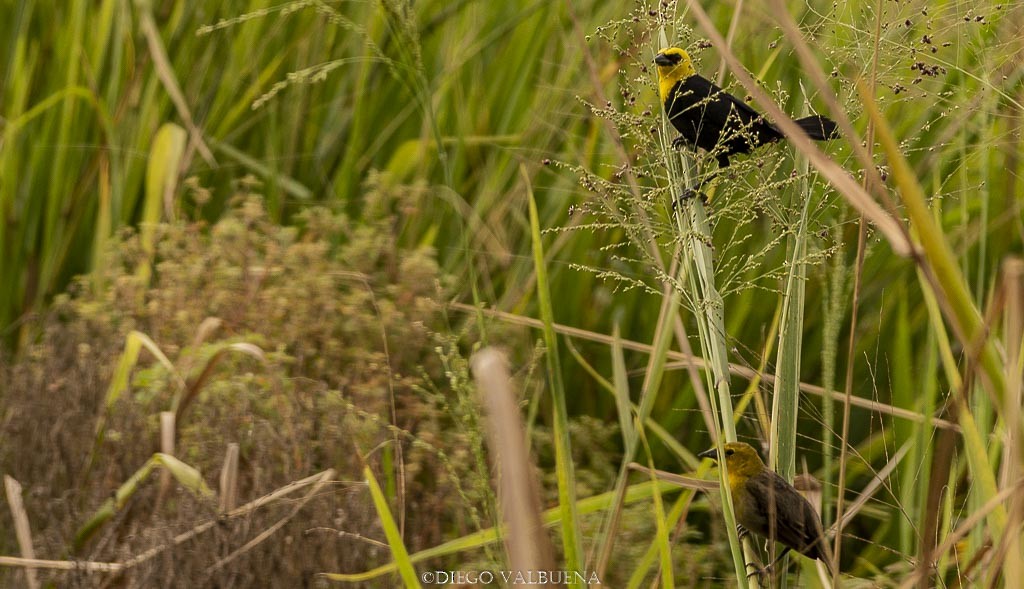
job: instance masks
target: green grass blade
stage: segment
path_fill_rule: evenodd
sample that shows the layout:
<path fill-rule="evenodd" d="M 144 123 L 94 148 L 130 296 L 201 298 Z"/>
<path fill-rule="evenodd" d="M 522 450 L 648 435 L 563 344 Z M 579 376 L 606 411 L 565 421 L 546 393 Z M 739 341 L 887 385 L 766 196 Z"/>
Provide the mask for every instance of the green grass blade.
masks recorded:
<path fill-rule="evenodd" d="M 619 423 L 624 443 L 628 453 L 631 446 L 635 445 L 635 431 L 627 372 L 622 346 L 620 330 L 617 322 L 613 331 L 613 343 L 611 347 L 613 375 L 613 392 L 615 399 Z"/>
<path fill-rule="evenodd" d="M 287 194 L 299 200 L 310 200 L 313 196 L 312 191 L 295 179 L 287 176 L 279 171 L 272 169 L 255 158 L 227 143 L 210 138 L 210 143 L 214 149 L 226 155 L 254 173 L 267 180 L 275 183 Z"/>
<path fill-rule="evenodd" d="M 390 511 L 387 500 L 381 488 L 369 467 L 365 465 L 363 473 L 369 488 L 373 502 L 377 512 L 397 569 L 406 588 L 420 587 L 419 580 L 396 523 Z"/>
<path fill-rule="evenodd" d="M 582 551 L 575 497 L 575 478 L 568 429 L 568 416 L 559 353 L 558 338 L 554 328 L 554 315 L 546 266 L 538 212 L 531 188 L 527 184 L 529 213 L 538 302 L 541 318 L 544 324 L 543 334 L 546 347 L 547 372 L 552 394 L 554 437 L 559 503 L 562 512 L 562 541 L 566 570 L 582 571 Z"/>
<path fill-rule="evenodd" d="M 186 147 L 187 135 L 184 129 L 172 123 L 162 125 L 154 137 L 147 166 L 145 200 L 140 230 L 140 239 L 143 250 L 147 255 L 147 259 L 140 262 L 137 273 L 143 284 L 147 284 L 152 274 L 152 259 L 155 253 L 155 235 L 162 212 L 174 193 L 179 173 L 179 166 Z"/>
<path fill-rule="evenodd" d="M 809 166 L 806 158 L 800 158 L 797 165 L 801 178 L 796 197 L 803 203 L 796 234 L 791 237 L 789 247 L 788 273 L 783 294 L 783 305 L 779 331 L 779 349 L 776 366 L 769 447 L 769 465 L 781 476 L 789 482 L 795 477 L 797 433 L 800 393 L 800 372 L 802 356 L 807 268 L 806 264 L 808 220 L 812 198 L 811 183 L 808 178 Z"/>
<path fill-rule="evenodd" d="M 115 491 L 114 495 L 104 503 L 76 533 L 72 543 L 72 551 L 77 553 L 100 528 L 115 515 L 140 488 L 156 466 L 166 468 L 177 482 L 197 496 L 208 499 L 213 497 L 214 493 L 206 484 L 198 470 L 170 455 L 157 452 L 152 457 Z"/>
<path fill-rule="evenodd" d="M 662 586 L 670 588 L 675 587 L 672 560 L 672 543 L 670 539 L 669 528 L 666 521 L 664 506 L 660 494 L 653 494 L 654 514 L 656 525 L 656 542 L 659 548 L 659 555 L 660 575 Z M 640 439 L 648 455 L 648 466 L 653 483 L 657 480 L 655 467 L 644 431 L 640 429 Z"/>

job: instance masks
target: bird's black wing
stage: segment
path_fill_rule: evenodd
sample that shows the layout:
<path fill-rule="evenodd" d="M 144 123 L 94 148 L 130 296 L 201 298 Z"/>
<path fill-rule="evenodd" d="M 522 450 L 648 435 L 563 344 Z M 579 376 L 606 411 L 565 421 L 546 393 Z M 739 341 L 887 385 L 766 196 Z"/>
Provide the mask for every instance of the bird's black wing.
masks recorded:
<path fill-rule="evenodd" d="M 775 126 L 764 120 L 763 116 L 742 100 L 726 92 L 720 87 L 699 75 L 692 75 L 678 83 L 671 94 L 671 104 L 666 104 L 666 109 L 674 125 L 689 143 L 711 152 L 723 141 L 725 145 L 725 154 L 750 152 L 751 147 L 781 139 L 782 135 Z"/>
<path fill-rule="evenodd" d="M 672 104 L 667 104 L 666 108 L 672 122 L 689 143 L 709 151 L 714 149 L 727 122 L 731 103 L 721 89 L 705 78 L 695 74 L 688 77 L 677 84 L 671 95 Z"/>
<path fill-rule="evenodd" d="M 695 85 L 702 88 L 707 87 L 707 94 L 716 96 L 716 101 L 722 102 L 724 106 L 734 108 L 739 115 L 744 120 L 750 120 L 761 117 L 760 113 L 746 103 L 746 102 L 727 92 L 712 82 L 698 75 L 692 76 Z"/>

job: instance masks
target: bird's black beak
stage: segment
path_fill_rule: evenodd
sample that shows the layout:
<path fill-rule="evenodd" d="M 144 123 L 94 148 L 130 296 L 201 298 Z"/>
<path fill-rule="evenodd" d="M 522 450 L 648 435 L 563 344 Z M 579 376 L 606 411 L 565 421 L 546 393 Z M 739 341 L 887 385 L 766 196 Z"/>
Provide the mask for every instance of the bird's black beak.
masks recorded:
<path fill-rule="evenodd" d="M 674 64 L 674 63 L 670 56 L 663 53 L 658 53 L 654 60 L 655 64 L 659 66 L 669 66 Z"/>
<path fill-rule="evenodd" d="M 709 458 L 716 461 L 718 460 L 717 448 L 712 448 L 698 454 L 697 457 L 702 458 Z"/>

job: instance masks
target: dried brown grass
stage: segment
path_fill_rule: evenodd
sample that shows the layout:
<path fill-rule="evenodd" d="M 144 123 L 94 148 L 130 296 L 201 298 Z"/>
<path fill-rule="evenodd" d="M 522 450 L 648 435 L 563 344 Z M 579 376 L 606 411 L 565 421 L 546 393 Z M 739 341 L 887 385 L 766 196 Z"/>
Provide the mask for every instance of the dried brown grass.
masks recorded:
<path fill-rule="evenodd" d="M 447 330 L 438 300 L 446 286 L 430 251 L 401 248 L 390 224 L 396 195 L 371 185 L 368 198 L 376 215 L 369 224 L 350 225 L 344 217 L 319 208 L 305 212 L 297 229 L 270 224 L 258 198 L 244 195 L 219 223 L 161 225 L 152 279 L 143 287 L 133 273 L 142 251 L 137 237 L 128 233 L 111 246 L 112 261 L 97 293 L 85 279 L 54 303 L 33 344 L 0 364 L 0 470 L 21 481 L 38 558 L 67 561 L 71 537 L 109 495 L 160 448 L 159 416 L 187 386 L 202 383 L 177 425 L 176 456 L 201 471 L 213 489 L 229 443 L 239 444 L 237 488 L 239 504 L 319 471 L 334 469 L 338 475 L 297 504 L 276 502 L 237 518 L 223 518 L 207 531 L 175 544 L 175 539 L 205 521 L 218 521 L 218 501 L 201 500 L 174 486 L 161 498 L 157 477 L 152 477 L 72 560 L 119 563 L 168 545 L 119 575 L 39 569 L 39 579 L 66 587 L 305 586 L 321 571 L 353 571 L 390 558 L 385 546 L 357 539 L 383 537 L 360 475 L 365 460 L 383 481 L 395 482 L 400 468 L 406 473 L 404 488 L 392 488 L 419 517 L 407 520 L 406 541 L 412 550 L 433 546 L 454 526 L 467 525 L 466 514 L 487 509 L 487 472 L 477 473 L 472 440 L 453 423 L 460 411 L 442 410 L 459 392 L 444 385 L 446 368 L 466 374 L 453 339 L 437 335 Z M 143 352 L 128 389 L 106 416 L 106 433 L 91 469 L 86 465 L 112 372 L 130 329 L 149 335 L 173 363 L 178 375 Z M 257 344 L 267 355 L 264 363 L 242 353 L 221 358 L 212 374 L 205 368 L 227 341 Z M 0 534 L 0 554 L 20 554 L 12 534 Z M 24 578 L 20 569 L 0 568 L 0 586 Z M 394 390 L 394 412 L 388 409 L 388 389 Z M 0 528 L 13 529 L 4 512 Z M 390 447 L 396 438 L 402 446 L 401 455 Z M 377 449 L 362 457 L 355 449 Z M 398 454 L 403 464 L 387 462 Z"/>

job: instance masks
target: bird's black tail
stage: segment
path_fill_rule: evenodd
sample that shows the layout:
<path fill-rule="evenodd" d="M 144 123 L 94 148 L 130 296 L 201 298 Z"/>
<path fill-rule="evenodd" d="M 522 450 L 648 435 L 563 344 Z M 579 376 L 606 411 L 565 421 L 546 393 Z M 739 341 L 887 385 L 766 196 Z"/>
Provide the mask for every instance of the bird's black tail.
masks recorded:
<path fill-rule="evenodd" d="M 808 116 L 795 121 L 802 130 L 807 133 L 810 138 L 821 141 L 838 137 L 838 129 L 836 123 L 829 118 L 819 115 Z"/>

